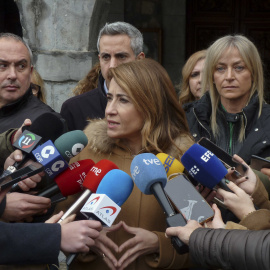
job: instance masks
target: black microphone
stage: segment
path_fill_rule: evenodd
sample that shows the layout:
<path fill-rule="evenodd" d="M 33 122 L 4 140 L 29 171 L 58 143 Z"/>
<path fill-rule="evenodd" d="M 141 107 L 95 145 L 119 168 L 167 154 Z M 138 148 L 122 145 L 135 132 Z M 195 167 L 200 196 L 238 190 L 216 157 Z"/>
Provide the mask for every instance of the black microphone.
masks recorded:
<path fill-rule="evenodd" d="M 38 117 L 34 120 L 31 126 L 24 126 L 22 135 L 13 143 L 14 147 L 22 151 L 23 157 L 20 162 L 16 162 L 12 165 L 7 168 L 0 177 L 0 181 L 5 179 L 1 179 L 21 168 L 24 163 L 28 161 L 31 157 L 31 152 L 39 145 L 48 140 L 54 140 L 64 133 L 65 129 L 64 123 L 60 119 L 55 113 L 44 113 Z"/>

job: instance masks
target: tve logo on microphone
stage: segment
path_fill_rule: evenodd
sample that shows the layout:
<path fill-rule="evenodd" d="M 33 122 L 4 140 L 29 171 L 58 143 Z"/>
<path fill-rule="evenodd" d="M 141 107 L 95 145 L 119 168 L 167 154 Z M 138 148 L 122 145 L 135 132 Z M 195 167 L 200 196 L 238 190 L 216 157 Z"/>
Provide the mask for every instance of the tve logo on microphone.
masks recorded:
<path fill-rule="evenodd" d="M 36 160 L 44 166 L 45 170 L 49 177 L 53 178 L 59 174 L 63 171 L 68 167 L 68 164 L 55 147 L 51 140 L 50 140 L 45 143 L 33 151 L 33 155 L 35 156 Z"/>
<path fill-rule="evenodd" d="M 93 216 L 93 215 L 99 219 L 102 223 L 110 227 L 111 226 L 118 215 L 121 209 L 117 204 L 110 199 L 107 195 L 103 194 L 92 194 L 87 201 L 81 210 L 81 213 L 88 218 Z"/>

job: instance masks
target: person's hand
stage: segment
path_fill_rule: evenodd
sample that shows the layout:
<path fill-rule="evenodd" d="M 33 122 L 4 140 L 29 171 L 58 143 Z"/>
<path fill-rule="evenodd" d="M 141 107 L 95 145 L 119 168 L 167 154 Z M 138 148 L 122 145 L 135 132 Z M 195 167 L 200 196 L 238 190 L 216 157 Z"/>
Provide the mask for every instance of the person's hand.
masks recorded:
<path fill-rule="evenodd" d="M 270 178 L 270 168 L 263 168 L 262 167 L 261 172 L 267 176 L 268 176 L 269 180 Z"/>
<path fill-rule="evenodd" d="M 110 269 L 115 270 L 117 269 L 117 260 L 111 251 L 118 252 L 118 246 L 106 235 L 110 232 L 116 231 L 120 229 L 122 226 L 122 221 L 119 222 L 119 223 L 110 227 L 104 227 L 100 233 L 100 234 L 95 240 L 95 245 L 91 247 L 91 251 L 95 252 L 98 255 L 102 257 L 104 261 Z"/>
<path fill-rule="evenodd" d="M 217 229 L 220 228 L 224 228 L 225 226 L 225 225 L 222 218 L 221 213 L 219 209 L 215 203 L 214 205 L 213 203 L 212 208 L 214 211 L 214 215 L 213 219 L 205 223 L 204 226 L 205 227 Z"/>
<path fill-rule="evenodd" d="M 47 210 L 51 205 L 51 200 L 48 198 L 30 195 L 29 194 L 19 193 L 13 192 L 15 193 L 10 193 L 6 195 L 6 207 L 2 216 L 2 219 L 6 221 L 22 221 L 26 220 L 29 221 L 31 220 L 33 215 L 42 214 L 46 214 Z"/>
<path fill-rule="evenodd" d="M 238 219 L 242 220 L 246 215 L 256 210 L 255 209 L 255 208 L 252 200 L 250 196 L 242 189 L 232 182 L 230 182 L 226 185 L 234 192 L 229 192 L 224 190 L 220 188 L 217 191 L 217 195 L 222 197 L 224 202 L 225 206 L 236 215 Z"/>
<path fill-rule="evenodd" d="M 44 222 L 47 223 L 57 223 L 63 215 L 64 213 L 65 212 L 61 211 L 59 213 L 54 215 Z M 66 224 L 75 220 L 76 214 L 72 214 L 61 222 L 61 225 Z"/>
<path fill-rule="evenodd" d="M 6 188 L 8 189 L 5 189 L 1 191 L 0 192 L 0 204 L 4 198 L 10 189 L 11 188 Z"/>
<path fill-rule="evenodd" d="M 229 170 L 229 173 L 225 177 L 231 181 L 232 181 L 247 193 L 250 195 L 254 192 L 256 185 L 257 179 L 255 174 L 251 168 L 246 164 L 242 158 L 235 154 L 234 156 L 233 154 L 233 159 L 242 164 L 243 164 L 248 167 L 248 170 L 246 171 L 244 176 L 240 178 L 236 178 L 234 174 L 233 175 L 233 170 Z"/>
<path fill-rule="evenodd" d="M 36 187 L 37 183 L 41 181 L 42 180 L 42 176 L 46 173 L 43 172 L 41 172 L 37 174 L 25 179 L 22 181 L 18 182 L 19 187 L 24 191 L 27 191 L 32 188 Z M 15 161 L 19 163 L 22 159 L 22 152 L 19 150 L 15 150 L 14 152 L 10 154 L 10 155 L 6 160 L 4 165 L 4 169 L 9 168 L 7 167 L 13 165 Z M 23 166 L 23 167 L 27 166 L 31 164 L 33 165 L 40 166 L 40 164 L 31 160 L 28 160 Z"/>
<path fill-rule="evenodd" d="M 95 239 L 101 234 L 99 233 L 102 229 L 102 225 L 99 221 L 87 220 L 83 220 L 79 221 L 75 221 L 64 224 L 61 223 L 61 250 L 64 252 L 73 253 L 77 253 L 81 252 L 84 253 L 88 252 L 90 247 L 95 245 Z"/>
<path fill-rule="evenodd" d="M 123 221 L 123 227 L 125 231 L 135 236 L 122 244 L 119 248 L 118 252 L 121 252 L 125 250 L 125 252 L 119 260 L 118 262 L 117 269 L 121 270 L 125 268 L 134 261 L 140 256 L 145 254 L 149 254 L 159 252 L 159 245 L 158 236 L 152 232 L 149 231 L 141 228 L 135 227 L 131 227 L 126 224 Z"/>
<path fill-rule="evenodd" d="M 199 186 L 196 186 L 196 188 L 209 205 L 212 205 L 212 202 L 216 195 L 216 191 L 210 189 L 201 185 L 197 185 Z"/>
<path fill-rule="evenodd" d="M 190 236 L 195 229 L 203 227 L 196 221 L 194 220 L 188 220 L 186 225 L 182 227 L 181 226 L 177 227 L 170 227 L 166 229 L 165 234 L 165 235 L 169 237 L 176 236 L 184 243 L 188 245 L 189 243 Z"/>
<path fill-rule="evenodd" d="M 22 125 L 16 132 L 13 137 L 12 144 L 21 136 L 22 132 L 22 127 L 25 126 L 30 126 L 32 123 L 30 119 L 25 119 L 23 124 Z"/>

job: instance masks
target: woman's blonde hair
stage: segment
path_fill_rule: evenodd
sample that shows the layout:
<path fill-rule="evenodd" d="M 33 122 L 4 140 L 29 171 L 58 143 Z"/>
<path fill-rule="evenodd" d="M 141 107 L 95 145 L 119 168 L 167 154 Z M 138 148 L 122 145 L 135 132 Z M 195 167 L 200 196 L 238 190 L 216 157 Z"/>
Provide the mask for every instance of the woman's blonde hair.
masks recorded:
<path fill-rule="evenodd" d="M 79 95 L 94 89 L 98 87 L 98 81 L 101 68 L 99 62 L 97 62 L 83 79 L 79 81 L 77 85 L 72 91 L 75 96 Z"/>
<path fill-rule="evenodd" d="M 118 85 L 128 94 L 137 110 L 141 113 L 144 120 L 144 124 L 141 131 L 142 137 L 142 145 L 148 152 L 155 153 L 164 152 L 174 144 L 178 149 L 179 154 L 183 154 L 181 149 L 178 148 L 174 142 L 175 139 L 183 134 L 189 136 L 189 130 L 184 111 L 178 101 L 176 92 L 167 72 L 158 62 L 150 59 L 142 59 L 120 65 L 117 67 L 109 70 L 109 79 L 113 78 Z"/>
<path fill-rule="evenodd" d="M 260 56 L 256 47 L 250 40 L 245 37 L 241 35 L 227 35 L 217 40 L 208 48 L 205 61 L 203 77 L 202 84 L 202 89 L 204 93 L 209 89 L 211 100 L 212 111 L 211 118 L 211 126 L 214 136 L 217 137 L 218 133 L 218 127 L 216 122 L 217 112 L 218 107 L 220 100 L 220 96 L 218 92 L 214 83 L 213 76 L 216 66 L 220 58 L 225 51 L 229 49 L 237 48 L 248 70 L 250 71 L 252 79 L 252 83 L 250 91 L 249 102 L 253 94 L 257 92 L 259 100 L 259 112 L 258 117 L 260 117 L 264 100 L 264 86 L 263 69 L 262 62 Z M 242 127 L 242 131 L 239 136 L 239 141 L 242 141 L 244 138 L 244 130 Z"/>
<path fill-rule="evenodd" d="M 198 61 L 205 59 L 206 55 L 206 50 L 200 50 L 202 51 L 198 51 L 191 55 L 185 64 L 182 69 L 182 79 L 181 83 L 176 87 L 180 90 L 179 101 L 182 105 L 183 104 L 190 102 L 197 100 L 196 99 L 193 95 L 190 90 L 189 81 L 191 74 L 194 68 Z"/>
<path fill-rule="evenodd" d="M 37 98 L 41 100 L 42 102 L 46 104 L 46 96 L 44 82 L 42 78 L 35 68 L 34 67 L 31 75 L 32 91 L 34 88 L 37 92 Z"/>

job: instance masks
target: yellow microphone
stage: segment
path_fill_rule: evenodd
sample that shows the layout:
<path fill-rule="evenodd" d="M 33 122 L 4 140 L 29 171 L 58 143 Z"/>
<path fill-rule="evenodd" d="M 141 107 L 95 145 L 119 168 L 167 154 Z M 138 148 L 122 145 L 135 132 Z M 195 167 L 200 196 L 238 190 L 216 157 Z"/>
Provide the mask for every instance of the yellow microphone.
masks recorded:
<path fill-rule="evenodd" d="M 182 173 L 184 170 L 185 169 L 181 162 L 176 159 L 173 157 L 167 154 L 163 153 L 160 153 L 155 156 L 162 162 L 162 163 L 166 171 L 168 177 L 173 174 Z"/>

